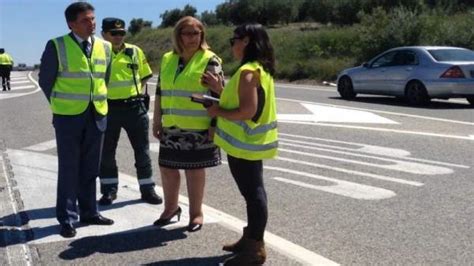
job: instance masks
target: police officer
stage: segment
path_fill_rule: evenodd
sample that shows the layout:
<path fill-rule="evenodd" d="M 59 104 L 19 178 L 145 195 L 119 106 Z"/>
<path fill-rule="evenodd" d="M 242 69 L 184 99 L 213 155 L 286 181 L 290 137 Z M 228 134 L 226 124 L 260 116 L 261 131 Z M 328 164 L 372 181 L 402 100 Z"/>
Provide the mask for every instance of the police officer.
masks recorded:
<path fill-rule="evenodd" d="M 152 71 L 143 52 L 139 47 L 124 42 L 124 37 L 126 33 L 124 20 L 116 18 L 105 18 L 102 22 L 102 34 L 104 39 L 112 43 L 112 60 L 111 77 L 108 86 L 108 101 L 109 105 L 108 124 L 105 135 L 104 150 L 101 167 L 100 176 L 102 196 L 98 203 L 102 205 L 109 205 L 117 198 L 118 182 L 118 170 L 115 157 L 121 129 L 122 128 L 126 131 L 134 151 L 137 176 L 141 194 L 141 199 L 150 204 L 159 204 L 163 201 L 156 193 L 154 188 L 155 184 L 152 178 L 151 160 L 149 154 L 149 140 L 148 135 L 149 125 L 147 95 L 143 93 L 143 89 L 146 85 L 147 80 L 152 77 Z"/>
<path fill-rule="evenodd" d="M 10 83 L 10 73 L 12 69 L 13 64 L 13 60 L 11 56 L 9 54 L 5 53 L 5 49 L 4 48 L 0 48 L 0 75 L 2 79 L 2 83 L 3 91 L 10 90 L 11 90 Z"/>
<path fill-rule="evenodd" d="M 69 5 L 64 12 L 68 26 L 72 30 L 69 34 L 50 40 L 47 44 L 42 56 L 39 77 L 39 83 L 49 102 L 53 115 L 53 123 L 56 135 L 58 162 L 58 175 L 56 213 L 57 219 L 61 225 L 59 234 L 65 237 L 73 237 L 77 234 L 73 224 L 78 219 L 77 202 L 79 206 L 80 222 L 84 224 L 109 225 L 113 224 L 113 220 L 106 218 L 99 214 L 96 201 L 96 179 L 99 173 L 101 150 L 106 123 L 106 115 L 108 110 L 106 81 L 110 66 L 111 44 L 93 36 L 95 29 L 94 7 L 87 2 L 76 2 Z"/>

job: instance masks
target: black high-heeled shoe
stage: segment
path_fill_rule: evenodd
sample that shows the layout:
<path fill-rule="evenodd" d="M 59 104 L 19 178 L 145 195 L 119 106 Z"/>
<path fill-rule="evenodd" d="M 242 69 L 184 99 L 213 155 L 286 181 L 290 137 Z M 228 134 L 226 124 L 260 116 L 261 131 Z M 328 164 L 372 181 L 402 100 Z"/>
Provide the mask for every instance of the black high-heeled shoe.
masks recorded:
<path fill-rule="evenodd" d="M 195 232 L 201 230 L 201 229 L 203 225 L 204 224 L 194 223 L 189 223 L 189 225 L 187 227 L 187 231 L 190 232 Z"/>
<path fill-rule="evenodd" d="M 178 206 L 177 210 L 168 218 L 160 218 L 153 223 L 153 225 L 158 226 L 162 226 L 167 225 L 171 223 L 172 223 L 171 220 L 174 216 L 177 216 L 177 220 L 179 223 L 181 217 L 182 209 Z"/>

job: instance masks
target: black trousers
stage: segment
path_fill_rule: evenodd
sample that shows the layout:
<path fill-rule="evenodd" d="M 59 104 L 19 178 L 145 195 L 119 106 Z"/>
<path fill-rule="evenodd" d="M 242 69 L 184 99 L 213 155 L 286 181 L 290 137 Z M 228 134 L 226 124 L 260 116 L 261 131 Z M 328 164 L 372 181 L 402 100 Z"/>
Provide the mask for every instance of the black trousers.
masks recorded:
<path fill-rule="evenodd" d="M 88 218 L 98 215 L 98 211 L 96 201 L 96 180 L 99 173 L 99 168 L 102 144 L 103 142 L 103 132 L 98 129 L 94 114 L 95 110 L 90 105 L 84 113 L 77 115 L 53 115 L 53 124 L 55 129 L 57 146 L 58 162 L 58 176 L 57 191 L 56 214 L 58 222 L 62 224 L 73 224 L 78 218 L 77 202 L 79 206 L 79 213 L 82 218 Z"/>
<path fill-rule="evenodd" d="M 263 240 L 264 233 L 268 218 L 268 212 L 266 191 L 265 190 L 263 180 L 263 164 L 261 160 L 253 161 L 237 158 L 227 155 L 229 166 L 234 179 L 235 180 L 242 195 L 245 199 L 247 211 L 248 223 L 247 230 L 249 238 L 256 240 Z"/>
<path fill-rule="evenodd" d="M 11 90 L 10 84 L 10 80 L 11 66 L 4 65 L 0 65 L 0 73 L 2 80 L 2 84 L 3 90 Z"/>
<path fill-rule="evenodd" d="M 100 173 L 101 189 L 101 193 L 117 192 L 118 188 L 118 169 L 116 159 L 116 151 L 120 135 L 121 129 L 125 129 L 134 151 L 136 172 L 141 192 L 151 190 L 155 185 L 152 176 L 152 170 L 151 159 L 149 153 L 149 119 L 143 105 L 137 104 L 125 105 L 118 105 L 109 104 L 108 121 L 107 128 L 105 136 Z"/>

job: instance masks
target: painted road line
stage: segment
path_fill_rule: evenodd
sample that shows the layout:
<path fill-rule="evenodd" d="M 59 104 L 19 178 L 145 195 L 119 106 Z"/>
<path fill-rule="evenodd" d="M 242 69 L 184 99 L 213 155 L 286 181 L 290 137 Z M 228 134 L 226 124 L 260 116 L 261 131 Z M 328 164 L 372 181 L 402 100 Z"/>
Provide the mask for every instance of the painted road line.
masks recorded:
<path fill-rule="evenodd" d="M 23 148 L 24 149 L 34 151 L 45 151 L 56 148 L 56 141 L 54 138 L 53 140 L 47 141 L 30 146 Z"/>
<path fill-rule="evenodd" d="M 303 103 L 302 105 L 308 110 L 312 113 L 312 115 L 302 114 L 278 114 L 277 116 L 278 120 L 303 121 L 321 122 L 342 123 L 366 123 L 389 124 L 399 124 L 394 121 L 372 113 L 370 112 L 337 107 L 332 107 L 315 104 L 311 104 Z"/>
<path fill-rule="evenodd" d="M 347 125 L 335 124 L 315 123 L 307 122 L 291 121 L 279 120 L 278 123 L 298 124 L 303 125 L 307 125 L 323 127 L 331 127 L 342 128 L 353 129 L 364 130 L 384 132 L 390 133 L 403 134 L 414 135 L 434 137 L 441 138 L 458 139 L 463 140 L 468 140 L 472 141 L 474 138 L 466 136 L 454 135 L 442 134 L 427 132 L 412 131 L 404 130 L 399 130 L 387 128 L 379 128 L 371 127 L 357 126 Z"/>
<path fill-rule="evenodd" d="M 327 139 L 291 134 L 278 132 L 279 136 L 283 136 L 312 140 L 311 142 L 302 142 L 309 145 L 318 146 L 329 147 L 333 149 L 347 150 L 351 150 L 359 152 L 385 156 L 390 157 L 413 161 L 447 166 L 451 167 L 462 168 L 466 169 L 470 168 L 469 166 L 457 164 L 424 159 L 408 157 L 412 154 L 408 151 L 400 149 L 377 146 L 360 143 L 343 141 Z M 326 145 L 313 142 L 316 141 L 320 141 L 332 143 L 345 144 L 362 148 L 347 148 L 330 145 Z M 290 139 L 280 138 L 286 141 L 290 141 Z M 474 138 L 474 135 L 471 136 Z"/>
<path fill-rule="evenodd" d="M 453 173 L 453 169 L 442 167 L 422 164 L 409 162 L 405 162 L 398 160 L 386 160 L 380 157 L 379 160 L 386 161 L 390 161 L 394 163 L 394 164 L 385 165 L 349 159 L 345 159 L 340 157 L 329 156 L 320 154 L 311 153 L 279 148 L 278 151 L 283 152 L 302 155 L 310 157 L 325 159 L 336 161 L 361 165 L 395 171 L 408 173 L 412 174 L 427 175 L 434 175 L 449 174 Z M 289 145 L 292 146 L 298 146 L 296 145 Z M 303 147 L 303 145 L 297 145 Z"/>
<path fill-rule="evenodd" d="M 35 232 L 35 240 L 29 243 L 45 243 L 65 240 L 57 234 L 58 228 L 54 213 L 54 207 L 50 207 L 55 203 L 57 172 L 57 156 L 21 150 L 8 150 L 15 173 L 16 179 L 20 188 L 26 210 L 44 210 L 43 213 L 36 212 L 37 217 L 30 217 L 29 225 Z M 112 208 L 101 211 L 106 216 L 116 220 L 113 227 L 90 226 L 77 228 L 78 232 L 76 237 L 97 236 L 135 230 L 147 230 L 152 228 L 151 224 L 162 210 L 163 204 L 158 207 L 143 203 L 135 202 L 139 197 L 139 188 L 135 177 L 120 173 L 121 185 L 119 200 L 113 203 L 121 206 L 121 208 Z M 305 265 L 338 265 L 338 264 L 313 252 L 269 232 L 265 232 L 266 245 L 291 258 Z M 206 223 L 217 223 L 227 228 L 240 233 L 246 222 L 219 210 L 203 205 Z M 181 206 L 187 206 L 188 198 L 180 195 L 179 200 Z M 187 221 L 186 217 L 176 224 L 172 226 L 186 227 Z M 133 212 L 141 214 L 133 216 L 133 219 L 123 219 Z M 156 186 L 157 191 L 161 191 L 162 187 Z M 182 215 L 188 215 L 185 210 Z M 33 174 L 36 178 L 32 179 Z"/>
<path fill-rule="evenodd" d="M 420 182 L 391 177 L 358 171 L 345 169 L 343 168 L 314 163 L 300 160 L 293 159 L 279 156 L 275 159 L 285 161 L 298 164 L 305 165 L 323 169 L 327 169 L 333 171 L 346 173 L 350 176 L 354 175 L 376 179 L 386 181 L 397 183 L 405 185 L 418 186 L 423 186 L 424 184 Z"/>
<path fill-rule="evenodd" d="M 14 91 L 28 89 L 34 88 L 37 86 L 33 85 L 25 85 L 27 86 L 23 86 L 13 87 L 11 88 L 13 92 Z"/>
<path fill-rule="evenodd" d="M 22 81 L 11 81 L 10 84 L 12 85 L 19 84 L 30 83 L 30 81 L 29 80 L 26 80 Z"/>
<path fill-rule="evenodd" d="M 416 118 L 420 119 L 436 121 L 444 122 L 448 123 L 452 123 L 468 125 L 474 125 L 474 123 L 470 122 L 454 120 L 439 118 L 416 115 L 394 112 L 383 111 L 371 109 L 363 108 L 350 107 L 341 105 L 327 104 L 320 103 L 307 101 L 296 100 L 287 98 L 282 98 L 278 97 L 277 100 L 292 102 L 294 102 L 302 104 L 306 103 L 307 104 L 313 104 L 332 107 L 344 108 L 349 109 L 366 111 L 374 113 L 386 114 L 399 116 Z"/>
<path fill-rule="evenodd" d="M 266 166 L 265 169 L 273 170 L 282 172 L 286 173 L 290 173 L 294 175 L 307 177 L 318 180 L 326 181 L 332 183 L 327 185 L 311 185 L 311 188 L 314 189 L 330 193 L 361 200 L 378 200 L 390 198 L 396 195 L 393 191 L 368 185 L 360 184 L 348 181 L 336 179 L 310 173 L 283 168 L 270 166 Z M 274 179 L 281 182 L 283 178 L 279 177 L 274 177 Z M 296 181 L 292 180 L 295 182 L 300 182 Z"/>
<path fill-rule="evenodd" d="M 34 72 L 29 72 L 28 74 L 28 78 L 36 85 L 36 89 L 32 91 L 24 93 L 6 94 L 0 94 L 0 100 L 4 100 L 6 99 L 19 97 L 29 95 L 37 92 L 41 90 L 41 89 L 36 80 L 34 78 L 33 80 L 32 73 Z"/>
<path fill-rule="evenodd" d="M 410 162 L 405 162 L 405 158 L 387 158 L 377 157 L 369 155 L 360 154 L 352 152 L 337 151 L 333 149 L 319 148 L 315 147 L 311 147 L 311 144 L 302 143 L 305 145 L 290 143 L 283 141 L 278 142 L 287 146 L 305 148 L 313 150 L 325 151 L 330 153 L 334 153 L 341 154 L 349 156 L 366 158 L 373 159 L 376 161 L 382 161 L 394 163 L 398 165 L 397 169 L 398 168 L 405 168 L 409 171 L 412 168 L 424 168 L 419 166 L 424 166 L 432 170 L 427 172 L 423 174 L 444 174 L 451 173 L 452 169 L 447 170 L 448 168 L 433 166 L 425 164 L 416 163 Z M 467 165 L 463 168 L 469 168 Z M 435 171 L 440 170 L 440 173 Z"/>
<path fill-rule="evenodd" d="M 278 132 L 279 140 L 283 140 L 288 141 L 299 143 L 304 143 L 309 145 L 341 150 L 352 151 L 377 155 L 380 155 L 394 157 L 406 157 L 412 154 L 408 151 L 401 149 L 384 147 L 353 142 L 341 141 L 307 136 L 284 133 Z M 316 143 L 316 141 L 330 143 L 340 144 L 339 146 L 328 144 Z M 300 140 L 297 140 L 284 137 L 292 137 Z M 310 141 L 300 141 L 302 140 L 312 140 Z"/>
<path fill-rule="evenodd" d="M 27 76 L 24 76 L 20 77 L 12 77 L 11 79 L 11 83 L 13 81 L 28 80 L 28 77 Z"/>

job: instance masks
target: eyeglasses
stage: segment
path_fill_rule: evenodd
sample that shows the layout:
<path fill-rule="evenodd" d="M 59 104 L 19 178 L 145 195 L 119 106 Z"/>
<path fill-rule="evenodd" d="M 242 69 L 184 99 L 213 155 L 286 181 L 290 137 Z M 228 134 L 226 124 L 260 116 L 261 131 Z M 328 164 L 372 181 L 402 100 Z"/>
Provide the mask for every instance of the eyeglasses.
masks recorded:
<path fill-rule="evenodd" d="M 193 37 L 201 34 L 201 31 L 184 31 L 179 33 L 182 35 L 188 37 Z"/>
<path fill-rule="evenodd" d="M 239 40 L 244 38 L 242 37 L 233 37 L 229 39 L 229 42 L 232 47 L 234 45 L 236 40 Z"/>
<path fill-rule="evenodd" d="M 110 32 L 111 36 L 125 36 L 126 34 L 126 32 L 124 31 L 112 31 Z"/>

